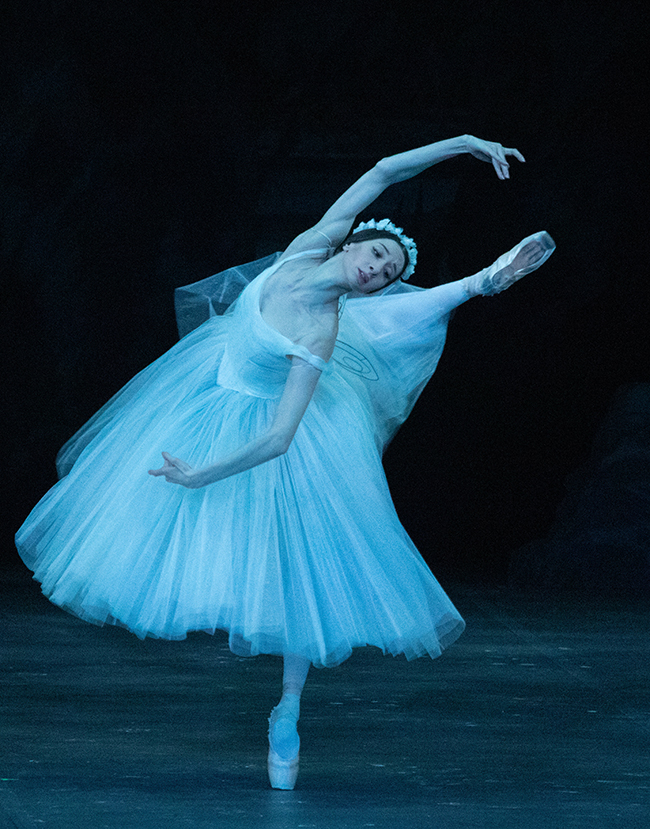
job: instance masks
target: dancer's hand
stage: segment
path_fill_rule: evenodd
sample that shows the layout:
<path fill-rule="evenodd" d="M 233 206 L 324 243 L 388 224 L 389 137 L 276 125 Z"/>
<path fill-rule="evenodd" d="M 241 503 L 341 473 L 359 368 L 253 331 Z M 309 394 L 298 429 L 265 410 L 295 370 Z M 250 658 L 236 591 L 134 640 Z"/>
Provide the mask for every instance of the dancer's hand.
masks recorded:
<path fill-rule="evenodd" d="M 193 489 L 202 486 L 198 479 L 196 471 L 186 462 L 178 458 L 175 458 L 163 451 L 164 465 L 159 469 L 155 469 L 149 470 L 149 474 L 156 477 L 164 476 L 167 482 L 173 483 Z"/>
<path fill-rule="evenodd" d="M 504 180 L 509 178 L 509 164 L 507 160 L 507 155 L 512 155 L 520 161 L 525 163 L 525 158 L 517 149 L 511 148 L 505 148 L 499 143 L 486 141 L 470 135 L 467 136 L 467 151 L 478 159 L 492 164 L 500 180 Z"/>

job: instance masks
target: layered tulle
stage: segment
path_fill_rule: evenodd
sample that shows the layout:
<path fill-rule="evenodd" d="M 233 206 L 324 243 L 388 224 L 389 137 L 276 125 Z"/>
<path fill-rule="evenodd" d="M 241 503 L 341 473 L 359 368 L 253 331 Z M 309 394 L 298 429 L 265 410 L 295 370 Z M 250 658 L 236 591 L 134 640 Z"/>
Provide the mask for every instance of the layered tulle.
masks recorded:
<path fill-rule="evenodd" d="M 263 323 L 254 291 L 245 290 L 233 313 L 209 319 L 143 372 L 105 407 L 67 448 L 72 470 L 39 503 L 17 535 L 18 549 L 52 601 L 91 622 L 122 624 L 138 635 L 182 639 L 189 630 L 228 630 L 232 649 L 239 654 L 300 654 L 320 666 L 338 664 L 357 646 L 373 645 L 395 654 L 436 656 L 461 633 L 464 623 L 407 536 L 394 511 L 378 452 L 376 414 L 372 395 L 357 388 L 358 376 L 329 364 L 291 446 L 284 456 L 199 490 L 188 490 L 149 476 L 146 470 L 160 465 L 162 449 L 198 467 L 209 464 L 262 433 L 270 424 L 288 367 L 287 353 L 297 353 L 291 343 Z M 245 353 L 232 347 L 246 335 Z M 229 370 L 229 350 L 239 371 Z"/>

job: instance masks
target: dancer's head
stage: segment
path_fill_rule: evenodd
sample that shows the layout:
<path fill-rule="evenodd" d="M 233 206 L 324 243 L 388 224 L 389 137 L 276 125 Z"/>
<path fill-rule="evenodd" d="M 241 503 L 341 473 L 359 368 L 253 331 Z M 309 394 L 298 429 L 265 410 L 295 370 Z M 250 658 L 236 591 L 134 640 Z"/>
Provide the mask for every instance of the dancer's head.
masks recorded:
<path fill-rule="evenodd" d="M 400 278 L 407 280 L 414 271 L 417 258 L 417 249 L 414 241 L 405 235 L 402 229 L 395 226 L 387 218 L 378 222 L 374 219 L 361 224 L 333 251 L 335 255 L 355 244 L 376 241 L 381 245 L 385 253 L 394 263 L 394 274 L 382 289 Z M 381 243 L 381 240 L 390 240 L 391 244 Z"/>

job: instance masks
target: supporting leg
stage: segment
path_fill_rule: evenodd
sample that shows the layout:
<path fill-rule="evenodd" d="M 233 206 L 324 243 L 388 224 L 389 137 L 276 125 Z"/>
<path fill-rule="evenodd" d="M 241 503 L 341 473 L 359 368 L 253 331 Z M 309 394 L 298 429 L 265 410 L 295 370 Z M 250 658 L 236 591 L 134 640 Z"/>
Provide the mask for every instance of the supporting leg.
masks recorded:
<path fill-rule="evenodd" d="M 298 770 L 300 740 L 297 729 L 300 710 L 300 698 L 310 666 L 309 660 L 293 655 L 284 655 L 283 693 L 279 704 L 273 709 L 269 722 L 269 744 L 268 769 L 271 786 L 278 789 L 293 789 L 297 778 Z"/>
<path fill-rule="evenodd" d="M 283 694 L 294 694 L 300 697 L 306 680 L 311 663 L 307 659 L 297 656 L 288 654 L 284 656 L 283 671 Z"/>

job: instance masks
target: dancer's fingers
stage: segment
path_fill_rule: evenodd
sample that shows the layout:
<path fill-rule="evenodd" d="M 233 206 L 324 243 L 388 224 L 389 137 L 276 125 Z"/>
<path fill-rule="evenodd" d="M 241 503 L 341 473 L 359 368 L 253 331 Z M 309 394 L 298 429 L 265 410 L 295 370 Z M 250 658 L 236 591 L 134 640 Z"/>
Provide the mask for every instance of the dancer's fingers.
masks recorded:
<path fill-rule="evenodd" d="M 512 155 L 520 161 L 525 163 L 525 159 L 523 156 L 517 149 L 513 148 L 509 148 L 504 150 L 507 155 Z"/>
<path fill-rule="evenodd" d="M 492 162 L 495 170 L 499 179 L 504 180 L 509 177 L 508 164 L 497 157 L 493 157 Z"/>
<path fill-rule="evenodd" d="M 189 472 L 192 468 L 190 464 L 179 458 L 173 457 L 168 452 L 163 452 L 162 454 L 167 464 L 179 470 L 184 473 Z"/>

